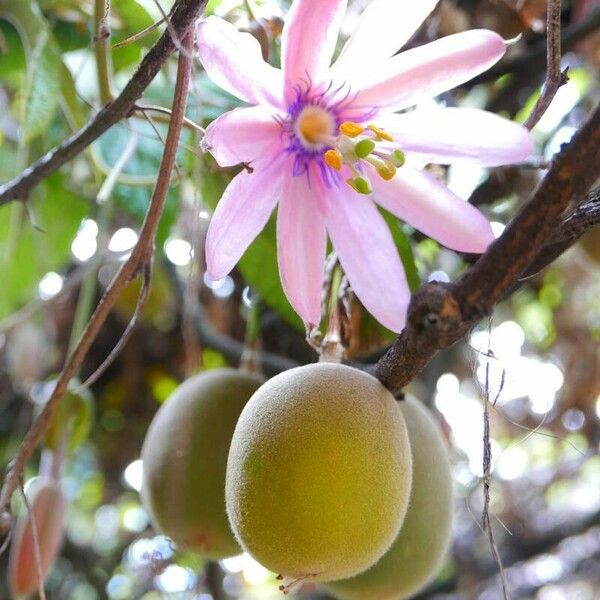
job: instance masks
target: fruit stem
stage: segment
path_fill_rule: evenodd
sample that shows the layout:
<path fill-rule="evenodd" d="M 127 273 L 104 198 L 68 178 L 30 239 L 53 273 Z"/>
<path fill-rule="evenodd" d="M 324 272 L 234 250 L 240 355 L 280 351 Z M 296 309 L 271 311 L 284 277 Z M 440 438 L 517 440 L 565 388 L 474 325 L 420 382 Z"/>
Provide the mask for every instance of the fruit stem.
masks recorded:
<path fill-rule="evenodd" d="M 245 372 L 252 375 L 262 375 L 259 359 L 260 339 L 261 330 L 260 323 L 260 297 L 257 292 L 252 291 L 248 305 L 244 347 L 240 361 L 240 369 Z"/>
<path fill-rule="evenodd" d="M 340 290 L 343 274 L 339 265 L 336 265 L 332 272 L 328 308 L 328 322 L 326 334 L 321 345 L 321 350 L 319 362 L 333 362 L 340 363 L 346 354 L 341 335 L 342 323 L 340 296 Z"/>

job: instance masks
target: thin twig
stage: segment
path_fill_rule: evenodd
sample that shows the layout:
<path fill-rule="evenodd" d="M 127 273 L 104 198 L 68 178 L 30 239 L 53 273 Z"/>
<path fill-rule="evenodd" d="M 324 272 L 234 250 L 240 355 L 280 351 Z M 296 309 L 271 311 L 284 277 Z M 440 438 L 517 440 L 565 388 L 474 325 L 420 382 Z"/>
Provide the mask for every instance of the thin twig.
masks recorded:
<path fill-rule="evenodd" d="M 207 0 L 177 0 L 170 15 L 170 29 L 164 32 L 155 45 L 151 48 L 142 61 L 136 72 L 119 95 L 109 104 L 104 107 L 80 130 L 60 145 L 56 147 L 26 169 L 16 178 L 0 187 L 0 206 L 16 199 L 27 200 L 32 189 L 52 173 L 74 158 L 120 120 L 128 116 L 136 103 L 176 47 L 170 31 L 173 31 L 179 40 L 205 8 Z"/>
<path fill-rule="evenodd" d="M 541 94 L 525 123 L 525 127 L 531 130 L 539 121 L 550 105 L 560 87 L 566 84 L 568 80 L 567 71 L 569 70 L 561 71 L 561 0 L 548 0 L 547 17 L 547 66 L 546 77 Z"/>
<path fill-rule="evenodd" d="M 12 528 L 12 522 L 8 522 L 6 526 L 6 530 L 8 531 L 2 544 L 0 547 L 0 557 L 3 555 L 9 546 L 10 542 L 11 542 L 13 529 Z"/>
<path fill-rule="evenodd" d="M 172 38 L 174 44 L 179 53 L 183 53 L 188 52 L 189 54 L 188 58 L 192 59 L 191 49 L 187 50 L 181 43 L 178 33 L 173 26 L 170 20 L 169 16 L 164 10 L 159 0 L 153 0 L 155 5 L 161 14 L 162 19 L 163 19 L 167 26 L 167 30 L 169 31 Z"/>
<path fill-rule="evenodd" d="M 143 268 L 142 288 L 138 296 L 134 313 L 124 331 L 118 341 L 109 354 L 96 370 L 90 375 L 82 385 L 80 389 L 88 388 L 94 384 L 106 371 L 118 356 L 127 343 L 133 332 L 147 301 L 150 292 L 152 272 L 152 263 L 147 263 Z"/>
<path fill-rule="evenodd" d="M 147 35 L 151 33 L 166 21 L 163 17 L 160 20 L 154 23 L 135 34 L 119 42 L 115 43 L 112 47 L 113 49 L 117 49 L 131 44 L 136 42 L 143 38 Z"/>
<path fill-rule="evenodd" d="M 179 56 L 178 70 L 173 103 L 173 113 L 155 188 L 150 205 L 142 226 L 138 240 L 130 256 L 110 283 L 92 316 L 77 346 L 69 357 L 57 381 L 55 389 L 39 416 L 34 422 L 27 433 L 16 456 L 9 466 L 0 494 L 0 522 L 6 523 L 6 513 L 10 512 L 10 500 L 20 481 L 24 470 L 36 447 L 50 424 L 55 411 L 68 384 L 85 357 L 122 290 L 130 281 L 138 275 L 141 268 L 148 263 L 154 250 L 154 238 L 164 207 L 170 183 L 170 178 L 175 162 L 187 99 L 191 69 L 190 51 L 192 46 L 193 37 L 189 30 L 191 22 L 183 38 L 188 52 Z"/>
<path fill-rule="evenodd" d="M 483 459 L 483 488 L 484 504 L 482 512 L 482 528 L 487 534 L 491 551 L 495 561 L 498 566 L 504 600 L 509 600 L 508 585 L 505 572 L 495 539 L 490 519 L 490 503 L 491 469 L 492 455 L 490 437 L 489 404 L 495 405 L 501 393 L 504 384 L 505 376 L 505 372 L 503 371 L 501 382 L 493 403 L 490 399 L 490 359 L 494 357 L 493 352 L 489 344 L 491 341 L 491 330 L 492 324 L 490 319 L 488 327 L 488 345 L 487 358 L 485 370 L 485 384 L 483 398 L 484 406 Z"/>
<path fill-rule="evenodd" d="M 156 112 L 168 116 L 170 119 L 171 113 L 170 109 L 161 106 L 155 105 L 143 105 L 137 104 L 134 106 L 134 110 L 144 113 L 148 111 Z M 184 126 L 195 130 L 205 135 L 205 129 L 196 123 L 192 120 L 186 117 L 184 120 Z M 169 118 L 165 120 L 168 122 Z"/>
<path fill-rule="evenodd" d="M 596 188 L 586 196 L 586 200 L 566 216 L 559 227 L 515 284 L 508 290 L 507 295 L 513 292 L 525 282 L 533 277 L 550 264 L 570 247 L 584 234 L 595 227 L 600 226 L 600 188 Z"/>
<path fill-rule="evenodd" d="M 165 142 L 156 124 L 150 115 L 143 111 L 142 112 L 143 117 L 153 130 L 157 138 L 164 147 Z M 174 168 L 177 177 L 180 181 L 182 179 L 182 175 L 176 162 Z"/>

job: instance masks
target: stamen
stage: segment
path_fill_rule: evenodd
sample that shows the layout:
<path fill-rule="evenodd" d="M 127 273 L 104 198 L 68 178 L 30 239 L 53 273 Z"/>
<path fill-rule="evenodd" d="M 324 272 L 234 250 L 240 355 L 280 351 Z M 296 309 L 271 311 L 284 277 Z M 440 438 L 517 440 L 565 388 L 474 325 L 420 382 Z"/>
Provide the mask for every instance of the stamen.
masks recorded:
<path fill-rule="evenodd" d="M 392 142 L 394 141 L 392 136 L 384 130 L 380 128 L 373 124 L 369 124 L 368 129 L 376 135 L 378 141 L 387 141 Z"/>
<path fill-rule="evenodd" d="M 396 173 L 396 168 L 392 162 L 387 159 L 386 155 L 382 155 L 378 153 L 376 153 L 380 158 L 375 157 L 377 156 L 368 156 L 365 160 L 375 167 L 376 170 L 380 177 L 385 180 L 388 181 L 392 179 Z"/>
<path fill-rule="evenodd" d="M 325 152 L 323 156 L 325 161 L 326 165 L 340 172 L 343 164 L 343 157 L 340 151 L 334 149 L 330 149 Z"/>
<path fill-rule="evenodd" d="M 395 166 L 398 168 L 402 167 L 405 163 L 406 159 L 405 155 L 403 151 L 399 149 L 397 149 L 393 151 L 391 155 L 391 159 Z"/>
<path fill-rule="evenodd" d="M 366 178 L 359 176 L 347 179 L 346 182 L 349 185 L 359 194 L 368 195 L 372 193 L 372 188 L 370 182 Z"/>
<path fill-rule="evenodd" d="M 349 121 L 345 121 L 347 122 L 342 123 L 339 128 L 341 133 L 351 138 L 354 138 L 363 133 L 365 129 L 357 123 Z"/>
<path fill-rule="evenodd" d="M 363 139 L 357 143 L 354 148 L 354 151 L 357 157 L 361 159 L 365 158 L 371 154 L 375 150 L 376 146 L 375 142 L 369 139 Z"/>
<path fill-rule="evenodd" d="M 384 161 L 378 168 L 377 166 L 377 171 L 380 177 L 386 181 L 391 180 L 395 175 L 397 170 L 394 164 L 389 161 Z"/>
<path fill-rule="evenodd" d="M 366 162 L 372 166 L 380 177 L 386 181 L 393 179 L 398 170 L 405 162 L 405 154 L 398 148 L 392 150 L 378 145 L 382 142 L 393 142 L 392 135 L 371 123 L 366 129 L 354 122 L 346 121 L 339 126 L 339 134 L 336 138 L 328 139 L 332 136 L 319 136 L 319 141 L 330 148 L 323 153 L 323 165 L 340 172 L 344 166 L 350 171 L 352 177 L 346 178 L 346 183 L 359 194 L 368 195 L 372 193 L 373 189 L 369 180 L 366 176 L 364 167 Z"/>

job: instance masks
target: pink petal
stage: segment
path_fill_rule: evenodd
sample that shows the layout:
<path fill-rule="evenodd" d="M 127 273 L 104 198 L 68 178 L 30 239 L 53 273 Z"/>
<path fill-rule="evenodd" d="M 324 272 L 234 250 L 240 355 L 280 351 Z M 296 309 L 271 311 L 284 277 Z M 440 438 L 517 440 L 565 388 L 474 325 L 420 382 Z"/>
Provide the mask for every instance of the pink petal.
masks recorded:
<path fill-rule="evenodd" d="M 438 164 L 451 164 L 459 162 L 467 162 L 487 166 L 494 166 L 523 160 L 532 154 L 534 142 L 528 130 L 524 127 L 490 112 L 469 108 L 434 108 L 411 111 L 401 114 L 386 115 L 380 119 L 380 124 L 394 137 L 394 141 L 405 151 L 419 154 L 419 158 Z"/>
<path fill-rule="evenodd" d="M 391 181 L 385 181 L 374 175 L 371 179 L 374 191 L 373 199 L 383 207 L 425 234 L 452 249 L 464 252 L 482 253 L 494 239 L 490 224 L 482 213 L 467 202 L 455 195 L 444 185 L 427 173 L 415 170 L 408 166 L 403 166 Z"/>
<path fill-rule="evenodd" d="M 506 45 L 503 39 L 496 33 L 485 30 L 471 30 L 445 37 L 430 43 L 402 53 L 387 60 L 379 69 L 373 68 L 359 72 L 355 80 L 350 79 L 349 83 L 354 91 L 359 92 L 354 103 L 365 106 L 375 106 L 393 111 L 399 110 L 415 104 L 419 101 L 430 98 L 464 83 L 496 63 L 505 53 Z"/>
<path fill-rule="evenodd" d="M 410 294 L 404 271 L 391 234 L 383 218 L 371 200 L 344 187 L 340 188 L 333 187 L 324 191 L 323 198 L 326 209 L 326 225 L 334 247 L 350 283 L 356 294 L 363 304 L 376 319 L 392 331 L 400 332 L 404 326 Z"/>
<path fill-rule="evenodd" d="M 323 76 L 329 68 L 336 44 L 341 24 L 346 10 L 347 0 L 294 0 L 287 17 L 286 22 L 282 35 L 282 66 L 284 73 L 287 100 L 292 100 L 295 86 L 302 82 L 322 83 Z"/>
<path fill-rule="evenodd" d="M 276 158 L 270 157 L 254 164 L 253 173 L 244 170 L 233 179 L 226 189 L 211 219 L 206 240 L 206 258 L 208 275 L 214 279 L 220 279 L 230 272 L 250 244 L 265 226 L 273 209 L 281 197 L 285 176 L 290 171 L 284 170 L 285 158 L 282 154 Z"/>
<path fill-rule="evenodd" d="M 210 124 L 203 139 L 203 147 L 212 154 L 220 166 L 227 167 L 243 163 L 250 163 L 263 157 L 268 154 L 272 155 L 281 144 L 280 136 L 281 132 L 281 127 L 277 122 L 273 113 L 260 106 L 237 108 L 222 115 Z"/>
<path fill-rule="evenodd" d="M 248 33 L 241 33 L 231 24 L 220 18 L 212 16 L 199 21 L 196 34 L 200 61 L 211 80 L 223 89 L 240 99 L 252 104 L 268 104 L 274 107 L 282 107 L 283 79 L 281 71 L 264 62 L 258 41 Z"/>
<path fill-rule="evenodd" d="M 390 57 L 394 54 L 406 43 L 436 6 L 439 0 L 420 0 L 409 3 L 398 0 L 373 0 L 364 11 L 354 32 L 344 47 L 338 59 L 333 67 L 334 74 L 345 77 L 354 72 L 367 71 L 371 70 L 373 64 Z"/>
<path fill-rule="evenodd" d="M 325 224 L 318 204 L 318 200 L 305 175 L 293 177 L 288 182 L 278 208 L 277 231 L 278 259 L 280 276 L 284 290 L 292 306 L 305 322 L 317 325 L 321 318 L 321 291 L 323 282 L 326 242 Z"/>

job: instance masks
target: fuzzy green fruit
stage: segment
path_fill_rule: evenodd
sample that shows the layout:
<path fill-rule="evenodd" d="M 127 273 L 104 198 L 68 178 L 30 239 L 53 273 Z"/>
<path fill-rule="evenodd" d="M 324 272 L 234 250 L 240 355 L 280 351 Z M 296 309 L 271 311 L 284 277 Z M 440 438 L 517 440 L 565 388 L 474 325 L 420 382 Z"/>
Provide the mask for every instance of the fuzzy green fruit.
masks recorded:
<path fill-rule="evenodd" d="M 227 468 L 226 487 L 226 508 L 233 530 L 241 544 L 255 559 L 274 572 L 294 580 L 329 581 L 358 574 L 375 563 L 389 547 L 400 529 L 410 494 L 412 461 L 405 421 L 393 396 L 372 376 L 348 366 L 320 363 L 292 369 L 271 379 L 256 392 L 242 412 L 233 436 Z"/>
<path fill-rule="evenodd" d="M 209 558 L 217 559 L 237 554 L 241 551 L 230 529 L 225 511 L 224 494 L 226 464 L 231 439 L 238 417 L 249 398 L 260 386 L 261 380 L 233 369 L 217 369 L 205 372 L 188 379 L 177 388 L 158 411 L 149 428 L 142 449 L 143 471 L 143 487 L 142 498 L 155 527 L 169 537 L 180 547 L 198 552 Z"/>
<path fill-rule="evenodd" d="M 342 600 L 403 600 L 412 596 L 425 587 L 439 572 L 451 540 L 452 512 L 452 477 L 445 442 L 437 424 L 429 410 L 420 401 L 408 396 L 404 401 L 399 403 L 407 425 L 413 458 L 413 478 L 410 504 L 399 535 L 391 547 L 378 563 L 365 572 L 351 579 L 335 582 L 325 587 Z"/>

